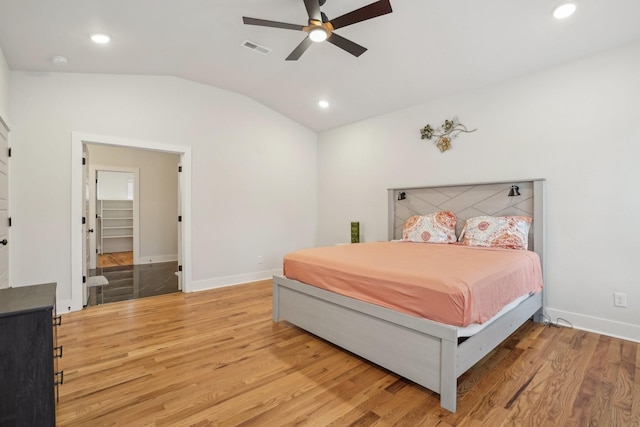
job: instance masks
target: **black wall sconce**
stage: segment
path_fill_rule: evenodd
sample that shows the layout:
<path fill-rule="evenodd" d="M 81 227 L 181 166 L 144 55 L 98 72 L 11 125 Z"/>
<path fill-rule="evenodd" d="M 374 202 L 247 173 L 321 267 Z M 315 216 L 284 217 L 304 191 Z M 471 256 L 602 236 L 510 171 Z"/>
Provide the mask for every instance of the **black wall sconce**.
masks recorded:
<path fill-rule="evenodd" d="M 398 194 L 398 198 L 396 199 L 401 200 L 405 200 L 406 198 L 406 192 L 403 191 Z"/>
<path fill-rule="evenodd" d="M 516 185 L 512 185 L 508 194 L 509 197 L 518 196 L 520 196 L 519 187 Z"/>

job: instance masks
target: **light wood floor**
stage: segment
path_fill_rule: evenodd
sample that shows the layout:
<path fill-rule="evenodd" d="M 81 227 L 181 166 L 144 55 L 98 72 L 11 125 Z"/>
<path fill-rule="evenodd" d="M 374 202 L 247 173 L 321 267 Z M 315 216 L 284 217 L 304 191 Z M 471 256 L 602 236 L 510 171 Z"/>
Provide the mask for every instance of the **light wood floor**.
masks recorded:
<path fill-rule="evenodd" d="M 97 267 L 100 268 L 127 265 L 133 265 L 133 252 L 114 252 L 112 253 L 98 254 L 97 263 Z"/>
<path fill-rule="evenodd" d="M 71 425 L 264 426 L 296 425 L 311 426 L 627 426 L 640 426 L 640 344 L 572 329 L 549 327 L 527 322 L 497 349 L 458 380 L 458 412 L 454 415 L 440 408 L 438 395 L 347 353 L 284 322 L 275 325 L 271 319 L 271 281 L 187 294 L 180 293 L 104 305 L 64 315 L 57 335 L 65 354 L 59 363 L 65 374 L 57 409 L 58 425 Z"/>

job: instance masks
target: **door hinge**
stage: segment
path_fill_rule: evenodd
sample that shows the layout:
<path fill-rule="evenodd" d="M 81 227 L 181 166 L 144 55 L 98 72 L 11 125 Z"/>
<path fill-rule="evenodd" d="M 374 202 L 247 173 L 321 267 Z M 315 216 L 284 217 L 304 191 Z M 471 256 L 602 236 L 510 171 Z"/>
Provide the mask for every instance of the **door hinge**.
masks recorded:
<path fill-rule="evenodd" d="M 98 249 L 95 250 L 96 254 L 98 254 Z"/>
<path fill-rule="evenodd" d="M 86 165 L 86 158 L 83 157 L 82 160 L 82 165 Z"/>
<path fill-rule="evenodd" d="M 179 166 L 178 168 L 178 172 L 182 172 L 182 166 Z"/>
<path fill-rule="evenodd" d="M 182 265 L 179 265 L 178 267 L 178 271 L 181 272 L 182 270 Z"/>
<path fill-rule="evenodd" d="M 86 224 L 86 217 L 83 216 L 82 219 L 82 223 L 83 225 Z"/>
<path fill-rule="evenodd" d="M 8 226 L 11 227 L 12 223 L 12 218 L 10 217 L 8 217 Z"/>
<path fill-rule="evenodd" d="M 86 283 L 87 279 L 86 276 L 83 275 L 82 282 L 82 283 Z"/>
<path fill-rule="evenodd" d="M 178 217 L 178 222 L 182 222 L 182 217 L 180 214 Z"/>
<path fill-rule="evenodd" d="M 12 149 L 10 146 L 8 149 L 8 157 L 11 157 L 12 153 Z"/>

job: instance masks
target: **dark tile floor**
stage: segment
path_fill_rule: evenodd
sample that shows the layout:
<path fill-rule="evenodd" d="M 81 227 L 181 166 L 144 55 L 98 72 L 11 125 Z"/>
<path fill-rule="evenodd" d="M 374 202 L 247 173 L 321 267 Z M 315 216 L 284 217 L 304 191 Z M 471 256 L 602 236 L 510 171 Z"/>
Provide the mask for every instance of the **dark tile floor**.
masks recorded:
<path fill-rule="evenodd" d="M 89 287 L 88 306 L 98 305 L 113 302 L 165 294 L 178 291 L 178 279 L 175 273 L 177 269 L 177 262 L 172 262 L 99 268 L 91 271 L 90 276 L 104 275 L 109 280 L 109 285 Z"/>

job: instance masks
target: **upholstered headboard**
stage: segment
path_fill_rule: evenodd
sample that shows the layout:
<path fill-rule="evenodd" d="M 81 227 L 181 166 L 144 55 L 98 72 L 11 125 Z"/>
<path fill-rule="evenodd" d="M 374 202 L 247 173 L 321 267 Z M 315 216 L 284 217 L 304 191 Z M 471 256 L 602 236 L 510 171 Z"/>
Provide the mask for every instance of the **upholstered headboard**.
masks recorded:
<path fill-rule="evenodd" d="M 509 215 L 525 215 L 533 218 L 529 239 L 529 249 L 538 253 L 544 266 L 544 179 L 531 179 L 514 181 L 429 187 L 396 188 L 388 190 L 389 204 L 389 225 L 388 236 L 390 240 L 402 238 L 402 226 L 408 218 L 414 215 L 424 215 L 440 211 L 450 211 L 455 213 L 458 218 L 456 233 L 459 235 L 466 219 L 477 216 L 486 215 L 496 216 Z M 520 196 L 508 196 L 512 185 L 517 185 Z"/>

